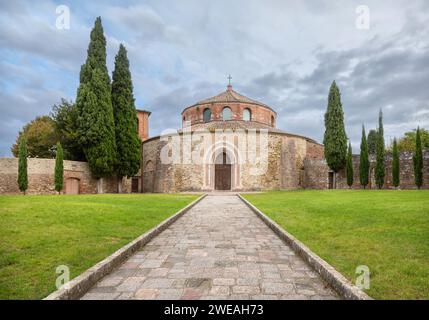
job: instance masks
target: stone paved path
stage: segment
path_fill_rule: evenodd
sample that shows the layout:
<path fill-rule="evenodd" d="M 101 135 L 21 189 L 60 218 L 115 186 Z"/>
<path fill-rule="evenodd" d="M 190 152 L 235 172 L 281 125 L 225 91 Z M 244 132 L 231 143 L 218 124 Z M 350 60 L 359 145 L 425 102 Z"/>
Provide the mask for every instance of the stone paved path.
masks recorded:
<path fill-rule="evenodd" d="M 337 294 L 323 282 L 315 272 L 271 231 L 237 196 L 227 195 L 209 195 L 129 259 L 119 268 L 104 278 L 85 295 L 82 299 L 337 299 Z"/>

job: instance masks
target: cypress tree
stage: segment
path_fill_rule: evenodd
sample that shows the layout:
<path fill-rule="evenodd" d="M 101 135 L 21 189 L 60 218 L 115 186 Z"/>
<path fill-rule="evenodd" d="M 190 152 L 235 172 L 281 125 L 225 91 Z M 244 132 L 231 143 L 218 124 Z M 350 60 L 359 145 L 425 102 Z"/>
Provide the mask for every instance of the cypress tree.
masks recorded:
<path fill-rule="evenodd" d="M 376 130 L 373 129 L 369 131 L 367 140 L 368 146 L 368 153 L 371 155 L 375 155 L 376 153 L 376 146 L 378 138 L 378 134 Z"/>
<path fill-rule="evenodd" d="M 362 135 L 360 149 L 360 160 L 359 169 L 360 179 L 360 183 L 364 188 L 365 189 L 369 182 L 369 168 L 368 149 L 368 145 L 366 137 L 365 128 L 363 124 L 362 126 Z"/>
<path fill-rule="evenodd" d="M 325 121 L 324 146 L 325 147 L 324 152 L 328 166 L 333 170 L 335 175 L 340 169 L 343 169 L 346 163 L 347 147 L 347 139 L 344 124 L 344 115 L 341 102 L 340 92 L 334 80 L 329 91 L 329 93 L 327 110 L 325 114 Z"/>
<path fill-rule="evenodd" d="M 420 189 L 423 183 L 423 159 L 422 146 L 420 132 L 420 128 L 418 128 L 416 134 L 415 155 L 414 153 L 413 159 L 414 169 L 415 183 L 419 190 Z"/>
<path fill-rule="evenodd" d="M 400 175 L 399 158 L 399 154 L 398 150 L 397 141 L 395 137 L 393 142 L 392 157 L 392 183 L 395 188 L 397 188 L 399 186 L 400 182 Z"/>
<path fill-rule="evenodd" d="M 353 169 L 352 152 L 352 148 L 350 142 L 349 143 L 347 155 L 346 167 L 347 185 L 351 188 L 353 184 L 354 177 L 353 176 Z"/>
<path fill-rule="evenodd" d="M 121 182 L 123 176 L 134 176 L 138 171 L 140 166 L 141 152 L 141 142 L 137 133 L 137 119 L 133 93 L 133 87 L 126 48 L 121 44 L 115 59 L 115 68 L 112 75 L 112 101 L 115 124 L 115 130 L 117 153 L 117 167 L 116 171 L 118 175 L 118 192 L 121 192 Z"/>
<path fill-rule="evenodd" d="M 80 73 L 80 83 L 77 94 L 76 104 L 78 112 L 78 121 L 79 141 L 82 146 L 91 171 L 94 176 L 98 178 L 109 176 L 113 173 L 116 157 L 115 131 L 112 105 L 110 80 L 107 69 L 106 62 L 106 42 L 100 17 L 98 17 L 91 32 L 86 62 L 82 65 Z"/>
<path fill-rule="evenodd" d="M 382 110 L 380 110 L 379 114 L 379 118 L 378 137 L 376 147 L 376 159 L 375 176 L 376 184 L 379 189 L 383 189 L 382 188 L 384 184 L 385 172 L 385 166 L 384 162 L 385 154 L 384 135 L 383 122 L 383 117 Z"/>
<path fill-rule="evenodd" d="M 60 142 L 58 142 L 56 148 L 56 152 L 55 173 L 55 189 L 59 194 L 63 187 L 63 149 Z"/>
<path fill-rule="evenodd" d="M 18 164 L 18 182 L 19 190 L 23 192 L 25 196 L 25 193 L 28 188 L 28 183 L 27 162 L 27 146 L 26 137 L 22 136 L 19 143 Z"/>

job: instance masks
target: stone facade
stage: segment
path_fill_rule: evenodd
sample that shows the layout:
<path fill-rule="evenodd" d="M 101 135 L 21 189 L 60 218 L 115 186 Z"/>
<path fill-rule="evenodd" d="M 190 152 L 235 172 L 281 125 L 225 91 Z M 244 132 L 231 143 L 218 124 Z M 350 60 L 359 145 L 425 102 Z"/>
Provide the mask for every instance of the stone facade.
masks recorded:
<path fill-rule="evenodd" d="M 100 181 L 91 176 L 87 162 L 70 161 L 64 160 L 64 188 L 61 193 L 71 193 L 69 180 L 75 180 L 78 193 L 85 194 L 97 193 L 97 184 L 101 182 L 101 190 L 105 193 L 117 193 L 117 178 L 115 177 L 101 179 Z M 54 186 L 54 179 L 55 159 L 28 158 L 28 187 L 27 194 L 56 194 Z M 18 158 L 0 158 L 0 194 L 5 193 L 20 193 L 17 182 L 18 170 Z M 131 192 L 131 179 L 123 178 L 122 187 L 122 192 L 127 193 Z"/>
<path fill-rule="evenodd" d="M 232 184 L 231 189 L 237 191 L 267 190 L 274 189 L 292 189 L 304 187 L 303 180 L 304 161 L 307 157 L 314 158 L 318 157 L 323 147 L 312 140 L 306 138 L 279 132 L 265 132 L 267 139 L 267 162 L 259 166 L 250 161 L 245 161 L 243 157 L 253 158 L 251 153 L 260 153 L 264 146 L 257 142 L 254 148 L 243 153 L 239 146 L 239 141 L 249 139 L 249 130 L 241 130 L 229 131 L 223 129 L 219 131 L 192 131 L 191 151 L 198 150 L 199 154 L 203 154 L 203 160 L 208 160 L 201 164 L 193 160 L 185 161 L 186 153 L 183 147 L 184 133 L 178 133 L 167 136 L 151 138 L 143 143 L 143 192 L 157 192 L 210 191 L 215 190 L 214 179 L 215 156 L 219 149 L 225 150 L 231 162 L 231 176 Z M 176 152 L 179 156 L 177 163 L 166 163 L 161 159 L 163 154 L 168 154 L 175 145 L 174 139 L 181 142 Z M 216 134 L 224 135 L 233 143 L 219 141 L 215 138 Z M 210 141 L 201 146 L 199 135 L 204 137 L 204 141 Z M 262 134 L 257 129 L 256 134 Z"/>

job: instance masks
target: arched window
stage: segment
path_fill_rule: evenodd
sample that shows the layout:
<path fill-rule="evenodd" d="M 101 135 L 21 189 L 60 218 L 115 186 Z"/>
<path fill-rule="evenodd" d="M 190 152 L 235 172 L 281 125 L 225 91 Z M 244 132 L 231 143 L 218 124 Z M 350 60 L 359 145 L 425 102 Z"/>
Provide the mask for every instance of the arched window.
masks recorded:
<path fill-rule="evenodd" d="M 205 122 L 209 122 L 211 119 L 211 110 L 208 108 L 206 108 L 203 112 L 203 121 Z"/>
<path fill-rule="evenodd" d="M 230 108 L 228 107 L 224 107 L 226 108 L 223 108 L 222 112 L 222 116 L 223 120 L 231 120 L 232 114 L 232 112 Z"/>
<path fill-rule="evenodd" d="M 275 125 L 275 120 L 274 116 L 271 116 L 271 126 L 274 127 Z"/>
<path fill-rule="evenodd" d="M 136 130 L 137 128 L 137 133 L 139 133 L 139 127 L 140 123 L 138 118 L 135 120 L 137 120 L 136 125 L 137 123 Z"/>
<path fill-rule="evenodd" d="M 247 108 L 243 110 L 243 120 L 246 121 L 250 121 L 251 119 L 251 110 Z"/>

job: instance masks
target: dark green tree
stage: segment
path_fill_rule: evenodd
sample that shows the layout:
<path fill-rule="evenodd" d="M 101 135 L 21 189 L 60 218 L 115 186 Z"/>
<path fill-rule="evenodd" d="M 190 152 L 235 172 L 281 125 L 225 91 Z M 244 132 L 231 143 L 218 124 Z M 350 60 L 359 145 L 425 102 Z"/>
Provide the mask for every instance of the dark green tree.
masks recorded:
<path fill-rule="evenodd" d="M 353 184 L 354 179 L 353 174 L 354 174 L 353 170 L 353 166 L 352 149 L 350 142 L 349 143 L 347 155 L 346 164 L 346 169 L 347 185 L 351 188 Z"/>
<path fill-rule="evenodd" d="M 87 59 L 85 64 L 81 66 L 80 77 L 80 84 L 78 89 L 76 103 L 78 114 L 79 142 L 82 146 L 91 171 L 94 176 L 98 178 L 110 176 L 114 173 L 114 168 L 116 161 L 116 150 L 114 120 L 111 98 L 111 86 L 106 64 L 106 40 L 103 33 L 103 29 L 100 16 L 95 20 L 95 25 L 91 32 L 90 41 L 87 53 Z"/>
<path fill-rule="evenodd" d="M 400 171 L 399 154 L 397 142 L 396 138 L 394 138 L 392 152 L 392 183 L 395 188 L 399 187 L 400 181 Z"/>
<path fill-rule="evenodd" d="M 369 131 L 368 136 L 367 142 L 368 144 L 368 153 L 371 155 L 375 155 L 376 153 L 376 148 L 378 136 L 378 134 L 376 130 L 373 129 Z"/>
<path fill-rule="evenodd" d="M 341 94 L 334 80 L 330 88 L 327 110 L 325 114 L 325 118 L 324 149 L 325 156 L 328 166 L 333 170 L 335 175 L 339 170 L 343 169 L 346 163 L 347 147 L 347 137 L 345 132 L 344 119 L 344 115 L 341 102 Z"/>
<path fill-rule="evenodd" d="M 416 133 L 415 152 L 414 156 L 413 157 L 414 171 L 415 183 L 419 190 L 420 189 L 423 183 L 423 156 L 421 139 L 420 132 L 420 128 L 418 128 Z"/>
<path fill-rule="evenodd" d="M 359 169 L 360 179 L 360 183 L 364 188 L 365 189 L 369 182 L 369 167 L 370 167 L 368 155 L 368 145 L 366 137 L 365 128 L 363 124 L 362 127 L 362 135 L 360 149 L 360 160 Z"/>
<path fill-rule="evenodd" d="M 59 194 L 63 187 L 63 183 L 64 179 L 63 174 L 64 170 L 63 159 L 63 149 L 60 142 L 58 142 L 56 146 L 56 152 L 55 173 L 55 189 Z"/>
<path fill-rule="evenodd" d="M 133 87 L 126 48 L 121 44 L 115 59 L 115 68 L 112 75 L 112 101 L 115 124 L 115 132 L 117 152 L 117 163 L 116 170 L 118 177 L 118 192 L 121 192 L 121 187 L 122 177 L 127 176 L 129 177 L 135 175 L 138 171 L 140 166 L 141 152 L 141 142 L 137 133 L 137 119 L 133 93 Z"/>
<path fill-rule="evenodd" d="M 28 188 L 28 183 L 27 162 L 27 143 L 25 135 L 23 135 L 20 139 L 19 144 L 18 175 L 18 184 L 20 191 L 22 191 L 25 195 L 25 193 Z"/>
<path fill-rule="evenodd" d="M 55 123 L 55 128 L 63 149 L 64 155 L 64 159 L 69 160 L 82 161 L 86 161 L 86 159 L 81 144 L 79 143 L 78 112 L 76 105 L 72 101 L 68 101 L 64 99 L 61 99 L 61 103 L 55 104 L 52 108 L 51 116 Z"/>
<path fill-rule="evenodd" d="M 375 177 L 376 186 L 381 190 L 384 184 L 385 172 L 385 162 L 384 164 L 385 152 L 384 134 L 383 123 L 383 117 L 382 110 L 380 110 L 379 115 L 379 126 L 377 131 L 378 137 L 376 147 L 376 158 Z"/>

